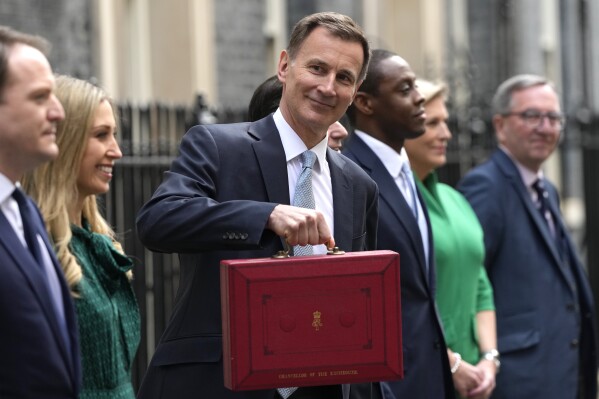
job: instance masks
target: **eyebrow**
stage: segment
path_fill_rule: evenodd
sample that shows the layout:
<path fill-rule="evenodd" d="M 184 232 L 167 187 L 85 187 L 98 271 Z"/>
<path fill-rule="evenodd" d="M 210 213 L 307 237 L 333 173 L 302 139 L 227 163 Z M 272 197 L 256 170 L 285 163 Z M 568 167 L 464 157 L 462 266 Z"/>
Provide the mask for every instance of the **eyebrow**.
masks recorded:
<path fill-rule="evenodd" d="M 307 65 L 314 64 L 321 66 L 325 66 L 330 69 L 331 65 L 330 64 L 319 58 L 312 58 L 307 61 Z M 355 73 L 348 69 L 344 68 L 343 68 L 339 70 L 338 69 L 337 74 L 341 73 L 350 76 L 353 81 L 356 81 L 357 77 Z"/>
<path fill-rule="evenodd" d="M 102 124 L 100 125 L 96 125 L 91 127 L 92 130 L 105 129 L 115 129 L 116 131 L 116 124 L 114 125 Z"/>

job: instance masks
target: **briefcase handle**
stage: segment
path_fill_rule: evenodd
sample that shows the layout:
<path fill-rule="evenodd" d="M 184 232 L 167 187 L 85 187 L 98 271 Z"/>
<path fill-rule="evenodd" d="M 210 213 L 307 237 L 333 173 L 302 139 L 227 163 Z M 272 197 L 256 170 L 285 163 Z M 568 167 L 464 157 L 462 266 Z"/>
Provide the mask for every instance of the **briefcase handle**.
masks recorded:
<path fill-rule="evenodd" d="M 282 250 L 276 251 L 278 252 L 271 256 L 277 259 L 287 258 L 291 257 L 289 255 L 291 248 L 286 240 L 283 241 L 284 245 L 284 249 Z M 334 247 L 332 248 L 328 248 L 327 253 L 327 255 L 344 255 L 346 251 L 344 251 L 338 247 Z"/>

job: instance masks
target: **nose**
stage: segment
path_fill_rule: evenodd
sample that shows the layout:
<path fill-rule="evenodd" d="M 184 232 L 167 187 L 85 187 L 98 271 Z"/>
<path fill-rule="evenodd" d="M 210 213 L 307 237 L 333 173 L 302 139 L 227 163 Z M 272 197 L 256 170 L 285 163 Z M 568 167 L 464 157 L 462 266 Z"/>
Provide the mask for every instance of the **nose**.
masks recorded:
<path fill-rule="evenodd" d="M 52 93 L 50 100 L 50 105 L 48 111 L 48 116 L 47 116 L 49 120 L 55 122 L 63 120 L 65 117 L 65 112 L 63 107 L 61 103 L 56 96 Z"/>
<path fill-rule="evenodd" d="M 319 91 L 325 95 L 330 96 L 336 95 L 335 94 L 335 74 L 330 73 L 324 76 L 319 87 Z"/>
<path fill-rule="evenodd" d="M 440 127 L 441 137 L 444 139 L 448 141 L 449 140 L 452 138 L 452 134 L 446 122 L 441 122 L 441 129 Z"/>
<path fill-rule="evenodd" d="M 115 136 L 112 136 L 112 141 L 108 150 L 107 153 L 108 156 L 113 159 L 119 159 L 123 156 L 119 145 L 117 140 Z"/>
<path fill-rule="evenodd" d="M 328 131 L 330 139 L 331 138 L 337 139 L 340 140 L 345 139 L 348 135 L 348 133 L 344 126 L 338 121 L 336 121 L 330 126 Z"/>
<path fill-rule="evenodd" d="M 413 95 L 413 100 L 416 105 L 421 106 L 424 104 L 425 99 L 417 89 L 415 89 L 412 91 Z"/>
<path fill-rule="evenodd" d="M 548 116 L 546 115 L 541 115 L 539 122 L 536 128 L 538 131 L 545 132 L 554 132 L 556 128 L 555 127 L 551 122 Z"/>

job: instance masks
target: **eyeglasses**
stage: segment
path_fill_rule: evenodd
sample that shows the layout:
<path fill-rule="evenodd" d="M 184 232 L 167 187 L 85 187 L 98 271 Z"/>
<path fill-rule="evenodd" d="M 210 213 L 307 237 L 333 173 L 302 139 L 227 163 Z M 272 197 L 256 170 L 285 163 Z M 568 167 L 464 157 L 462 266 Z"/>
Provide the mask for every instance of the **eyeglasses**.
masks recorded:
<path fill-rule="evenodd" d="M 548 120 L 550 126 L 555 129 L 562 129 L 565 124 L 565 118 L 563 114 L 555 112 L 548 112 L 544 113 L 538 110 L 534 109 L 530 109 L 520 112 L 514 112 L 504 113 L 503 116 L 517 116 L 530 128 L 535 128 L 540 126 L 545 118 Z"/>

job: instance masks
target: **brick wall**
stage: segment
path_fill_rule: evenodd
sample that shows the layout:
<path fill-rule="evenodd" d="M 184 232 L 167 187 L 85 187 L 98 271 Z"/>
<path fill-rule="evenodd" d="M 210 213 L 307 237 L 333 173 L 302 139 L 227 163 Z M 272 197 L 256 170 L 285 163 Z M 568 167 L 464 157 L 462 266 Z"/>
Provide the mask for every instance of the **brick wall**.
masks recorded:
<path fill-rule="evenodd" d="M 55 71 L 83 78 L 88 78 L 94 75 L 93 62 L 93 48 L 90 17 L 90 0 L 1 0 L 0 5 L 0 24 L 10 26 L 18 30 L 43 36 L 52 43 L 52 50 L 49 58 Z"/>

